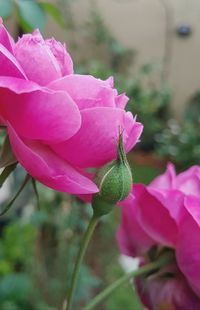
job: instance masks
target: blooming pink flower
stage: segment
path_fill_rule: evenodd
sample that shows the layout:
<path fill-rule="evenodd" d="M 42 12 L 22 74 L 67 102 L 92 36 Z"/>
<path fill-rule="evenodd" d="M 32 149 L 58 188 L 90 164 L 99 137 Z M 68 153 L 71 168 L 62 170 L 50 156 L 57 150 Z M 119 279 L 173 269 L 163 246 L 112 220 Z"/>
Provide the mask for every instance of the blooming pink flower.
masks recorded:
<path fill-rule="evenodd" d="M 173 165 L 169 164 L 165 173 L 157 178 L 150 184 L 146 186 L 139 184 L 135 184 L 129 197 L 120 204 L 123 206 L 121 224 L 118 230 L 117 237 L 120 249 L 124 254 L 135 257 L 140 257 L 143 263 L 147 263 L 150 259 L 150 254 L 153 249 L 171 248 L 175 253 L 176 260 L 174 269 L 170 270 L 171 278 L 163 277 L 155 277 L 139 280 L 137 282 L 137 286 L 141 297 L 144 304 L 151 310 L 164 309 L 164 304 L 169 310 L 200 309 L 200 207 L 200 166 L 194 166 L 177 176 Z"/>
<path fill-rule="evenodd" d="M 1 22 L 0 28 L 0 121 L 7 129 L 13 151 L 17 159 L 30 175 L 47 186 L 56 190 L 76 194 L 89 194 L 98 192 L 98 188 L 91 179 L 91 175 L 87 172 L 87 168 L 100 166 L 115 158 L 119 127 L 123 130 L 126 151 L 130 150 L 138 141 L 142 130 L 142 125 L 136 121 L 130 113 L 123 110 L 128 100 L 125 94 L 119 95 L 113 87 L 112 77 L 105 81 L 100 80 L 88 75 L 81 75 L 73 74 L 73 65 L 72 60 L 64 45 L 52 39 L 45 41 L 38 30 L 30 34 L 26 34 L 15 43 Z"/>

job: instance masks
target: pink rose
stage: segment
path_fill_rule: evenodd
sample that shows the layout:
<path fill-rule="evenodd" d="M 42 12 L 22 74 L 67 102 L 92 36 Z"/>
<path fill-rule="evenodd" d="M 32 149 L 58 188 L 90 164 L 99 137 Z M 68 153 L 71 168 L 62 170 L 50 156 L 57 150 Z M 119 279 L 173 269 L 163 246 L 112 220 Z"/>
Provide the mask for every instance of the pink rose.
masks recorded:
<path fill-rule="evenodd" d="M 128 98 L 123 94 L 119 96 L 113 86 L 113 78 L 103 81 L 90 76 L 73 74 L 73 62 L 64 45 L 52 39 L 44 40 L 38 30 L 31 34 L 26 34 L 15 43 L 1 22 L 0 28 L 0 121 L 7 129 L 13 151 L 17 159 L 30 175 L 47 186 L 56 190 L 76 194 L 89 194 L 98 192 L 98 188 L 94 183 L 91 176 L 86 169 L 92 167 L 98 167 L 116 158 L 116 145 L 118 138 L 119 127 L 123 130 L 125 146 L 127 152 L 136 144 L 142 131 L 142 125 L 135 120 L 132 115 L 124 110 Z"/>
<path fill-rule="evenodd" d="M 150 260 L 150 254 L 155 249 L 159 250 L 167 248 L 175 253 L 176 260 L 172 270 L 170 270 L 171 278 L 156 276 L 137 281 L 137 285 L 143 302 L 150 310 L 162 309 L 161 305 L 168 305 L 168 309 L 172 310 L 195 309 L 200 309 L 200 207 L 200 166 L 194 166 L 177 176 L 173 165 L 169 164 L 165 173 L 154 180 L 150 185 L 146 186 L 139 184 L 134 185 L 131 193 L 127 199 L 122 202 L 122 215 L 121 224 L 118 230 L 117 237 L 120 249 L 124 254 L 135 257 L 140 257 L 142 262 L 148 263 Z"/>

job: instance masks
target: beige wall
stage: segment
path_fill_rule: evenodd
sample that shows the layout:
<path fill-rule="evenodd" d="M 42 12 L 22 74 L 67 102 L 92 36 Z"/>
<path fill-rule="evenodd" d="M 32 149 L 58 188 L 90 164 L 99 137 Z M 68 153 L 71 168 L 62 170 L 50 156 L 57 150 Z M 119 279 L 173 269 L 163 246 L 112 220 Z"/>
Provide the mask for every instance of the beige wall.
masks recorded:
<path fill-rule="evenodd" d="M 101 14 L 104 18 L 106 24 L 110 29 L 113 34 L 125 47 L 133 49 L 137 51 L 136 64 L 131 69 L 132 73 L 136 74 L 137 69 L 141 64 L 148 63 L 154 63 L 157 68 L 161 68 L 162 60 L 164 55 L 165 37 L 165 11 L 163 7 L 163 2 L 171 8 L 172 18 L 169 31 L 171 38 L 171 57 L 169 65 L 169 84 L 173 91 L 173 98 L 172 109 L 176 115 L 180 117 L 185 103 L 195 90 L 200 89 L 200 70 L 199 66 L 200 50 L 200 0 L 96 0 L 97 4 Z M 88 19 L 91 2 L 95 0 L 73 0 L 73 9 L 77 24 L 81 27 L 82 23 Z M 45 35 L 50 36 L 54 35 L 58 39 L 66 41 L 69 36 L 68 32 L 62 32 L 56 24 L 51 20 L 47 27 Z M 181 23 L 186 23 L 192 26 L 193 31 L 192 36 L 184 39 L 177 37 L 175 33 L 175 28 Z M 84 41 L 85 40 L 84 33 L 79 32 L 79 26 L 73 34 L 74 38 L 83 42 L 83 49 L 88 48 Z"/>

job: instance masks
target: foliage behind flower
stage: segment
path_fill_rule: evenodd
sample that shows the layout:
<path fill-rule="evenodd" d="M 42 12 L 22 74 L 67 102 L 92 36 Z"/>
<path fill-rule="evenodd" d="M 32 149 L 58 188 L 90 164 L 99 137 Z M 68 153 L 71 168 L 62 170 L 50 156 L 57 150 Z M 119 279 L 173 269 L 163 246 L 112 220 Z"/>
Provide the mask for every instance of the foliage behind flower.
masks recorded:
<path fill-rule="evenodd" d="M 194 166 L 182 173 L 176 175 L 173 164 L 169 164 L 165 173 L 157 178 L 148 186 L 137 184 L 133 186 L 132 192 L 126 200 L 120 204 L 123 206 L 121 224 L 117 236 L 119 245 L 122 252 L 127 255 L 141 258 L 141 263 L 145 265 L 149 261 L 155 260 L 162 252 L 170 250 L 175 252 L 175 260 L 174 264 L 167 266 L 158 272 L 136 282 L 143 303 L 152 310 L 166 306 L 170 309 L 180 310 L 181 309 L 200 309 L 200 276 L 199 272 L 200 264 L 200 189 L 200 166 Z"/>
<path fill-rule="evenodd" d="M 126 153 L 137 143 L 142 131 L 142 125 L 135 120 L 132 115 L 124 110 L 128 99 L 125 94 L 118 95 L 117 90 L 113 88 L 113 79 L 109 78 L 105 82 L 88 75 L 77 75 L 73 73 L 73 65 L 72 60 L 65 47 L 54 39 L 44 40 L 38 30 L 24 36 L 15 44 L 1 22 L 0 29 L 0 98 L 1 102 L 0 111 L 1 124 L 6 126 L 13 151 L 17 159 L 30 175 L 47 186 L 56 190 L 76 194 L 85 194 L 98 192 L 98 188 L 92 180 L 92 176 L 87 172 L 87 168 L 94 167 L 99 167 L 116 158 L 116 148 L 119 128 L 123 129 L 123 137 Z"/>

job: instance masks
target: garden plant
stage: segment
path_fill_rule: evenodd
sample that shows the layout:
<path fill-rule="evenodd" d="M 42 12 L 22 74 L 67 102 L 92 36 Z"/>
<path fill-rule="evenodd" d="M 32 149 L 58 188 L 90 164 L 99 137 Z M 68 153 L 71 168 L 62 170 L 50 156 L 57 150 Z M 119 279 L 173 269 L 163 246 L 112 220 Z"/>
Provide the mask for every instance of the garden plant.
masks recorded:
<path fill-rule="evenodd" d="M 36 219 L 32 218 L 35 227 L 24 224 L 21 229 L 22 235 L 19 239 L 23 243 L 17 247 L 13 259 L 6 251 L 13 232 L 17 235 L 17 222 L 13 224 L 11 231 L 7 230 L 0 248 L 0 255 L 5 258 L 0 265 L 0 274 L 20 270 L 19 293 L 12 291 L 12 298 L 19 301 L 17 309 L 51 309 L 51 294 L 59 295 L 58 307 L 65 310 L 76 309 L 95 309 L 125 283 L 134 285 L 142 304 L 150 310 L 164 309 L 177 310 L 200 309 L 200 167 L 196 165 L 177 175 L 173 164 L 168 164 L 166 172 L 156 178 L 148 185 L 136 184 L 126 154 L 135 147 L 142 137 L 143 126 L 130 111 L 125 109 L 129 99 L 124 92 L 118 93 L 112 77 L 102 80 L 91 75 L 74 73 L 73 62 L 66 46 L 52 38 L 44 40 L 39 30 L 23 35 L 15 43 L 1 20 L 0 29 L 0 124 L 5 137 L 1 151 L 0 164 L 3 170 L 0 176 L 0 185 L 3 186 L 8 177 L 20 166 L 27 172 L 24 178 L 8 204 L 1 206 L 1 216 L 6 216 L 15 201 L 28 183 L 31 183 L 37 198 L 38 211 Z M 106 231 L 105 216 L 117 208 L 121 210 L 121 218 L 116 236 L 119 247 L 119 252 L 137 259 L 137 268 L 119 278 L 101 291 L 90 294 L 87 303 L 78 302 L 75 306 L 74 300 L 81 284 L 80 269 L 87 251 L 88 244 L 98 223 L 102 222 Z M 76 217 L 76 224 L 82 221 L 81 216 L 85 218 L 84 227 L 78 227 L 83 237 L 76 255 L 65 250 L 67 266 L 63 260 L 58 262 L 62 267 L 62 282 L 64 277 L 64 291 L 49 265 L 55 254 L 54 250 L 62 252 L 65 242 L 60 249 L 59 239 L 64 232 L 61 224 L 65 219 L 63 214 L 49 206 L 53 201 L 49 200 L 44 210 L 40 209 L 41 199 L 38 194 L 37 182 L 55 191 L 57 202 L 60 198 L 60 193 L 66 193 L 71 195 L 63 208 L 68 208 L 72 221 L 78 205 L 80 211 Z M 48 307 L 41 303 L 29 304 L 27 300 L 20 305 L 20 286 L 30 294 L 32 289 L 30 279 L 24 275 L 22 271 L 31 267 L 31 262 L 25 260 L 26 254 L 22 250 L 25 245 L 33 256 L 36 250 L 41 265 L 45 265 L 47 269 L 34 268 L 35 278 L 42 273 L 41 291 L 52 277 L 55 281 L 53 286 L 44 292 L 47 300 Z M 64 233 L 73 245 L 74 239 L 70 239 L 70 229 Z M 0 301 L 4 299 L 4 309 L 8 309 L 3 294 L 0 294 Z M 41 253 L 45 246 L 49 251 L 45 257 Z M 71 272 L 70 277 L 65 277 L 65 272 L 68 268 Z M 87 290 L 87 285 L 83 283 L 82 291 Z M 99 279 L 93 277 L 92 281 L 98 283 Z M 35 250 L 31 245 L 37 240 Z M 90 210 L 83 215 L 83 208 Z M 56 217 L 56 224 L 52 219 Z M 4 284 L 0 283 L 0 289 Z"/>

